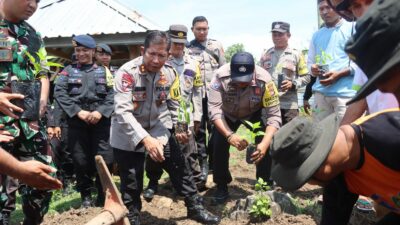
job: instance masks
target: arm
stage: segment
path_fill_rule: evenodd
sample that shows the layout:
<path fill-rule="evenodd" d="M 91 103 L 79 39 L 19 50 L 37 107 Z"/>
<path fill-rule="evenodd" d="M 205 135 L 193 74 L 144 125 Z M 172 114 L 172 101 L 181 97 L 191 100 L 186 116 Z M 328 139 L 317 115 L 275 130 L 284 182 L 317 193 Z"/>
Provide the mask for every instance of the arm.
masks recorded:
<path fill-rule="evenodd" d="M 44 76 L 40 78 L 41 85 L 41 89 L 40 106 L 40 117 L 43 117 L 46 111 L 47 107 L 47 103 L 49 95 L 50 85 L 50 84 L 49 80 L 47 76 Z"/>
<path fill-rule="evenodd" d="M 203 94 L 202 92 L 204 84 L 203 83 L 201 79 L 201 75 L 198 63 L 197 62 L 196 69 L 196 73 L 194 81 L 193 90 L 193 96 L 192 98 L 194 111 L 193 114 L 194 122 L 200 122 L 203 115 L 202 98 Z M 200 81 L 201 82 L 196 82 L 196 81 Z"/>
<path fill-rule="evenodd" d="M 109 70 L 108 68 L 105 68 L 107 84 L 107 94 L 104 100 L 100 102 L 98 107 L 97 107 L 95 111 L 99 112 L 101 115 L 107 118 L 109 118 L 114 110 L 114 99 L 113 80 L 113 76 Z"/>
<path fill-rule="evenodd" d="M 312 92 L 312 87 L 316 81 L 316 77 L 312 76 L 310 76 L 310 81 L 307 85 L 305 89 L 305 91 L 303 95 L 303 103 L 304 109 L 306 113 L 310 114 L 311 104 L 310 106 L 309 100 L 311 97 L 313 93 Z"/>
<path fill-rule="evenodd" d="M 218 50 L 219 54 L 219 60 L 218 64 L 219 62 L 219 67 L 220 67 L 225 64 L 226 64 L 226 61 L 223 47 L 221 43 L 219 43 L 219 49 L 218 47 L 219 51 Z"/>
<path fill-rule="evenodd" d="M 367 109 L 367 103 L 365 98 L 358 101 L 353 103 L 354 104 L 349 105 L 341 122 L 341 125 L 344 125 L 349 124 L 353 122 L 359 118 L 364 114 Z"/>
<path fill-rule="evenodd" d="M 350 68 L 352 67 L 348 67 L 344 69 L 339 71 L 330 71 L 322 75 L 325 77 L 327 77 L 326 79 L 320 80 L 320 83 L 325 86 L 330 85 L 334 83 L 339 79 L 346 76 L 351 76 L 355 73 L 351 72 L 354 71 Z"/>
<path fill-rule="evenodd" d="M 35 187 L 39 189 L 59 189 L 62 187 L 62 183 L 58 180 L 50 176 L 49 173 L 56 173 L 55 169 L 51 167 L 41 163 L 37 161 L 29 161 L 21 162 L 16 159 L 11 155 L 2 149 L 0 149 L 0 170 L 3 173 L 19 179 L 28 185 Z"/>

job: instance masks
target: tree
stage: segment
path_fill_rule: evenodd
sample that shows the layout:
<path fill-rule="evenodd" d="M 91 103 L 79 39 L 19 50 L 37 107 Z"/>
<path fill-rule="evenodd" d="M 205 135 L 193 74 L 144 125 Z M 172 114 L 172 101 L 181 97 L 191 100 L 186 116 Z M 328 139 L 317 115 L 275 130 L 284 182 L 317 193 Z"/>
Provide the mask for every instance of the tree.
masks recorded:
<path fill-rule="evenodd" d="M 225 52 L 225 57 L 227 62 L 230 62 L 233 55 L 239 52 L 243 52 L 245 51 L 244 46 L 244 45 L 240 43 L 235 43 L 237 44 L 234 44 L 228 47 Z"/>

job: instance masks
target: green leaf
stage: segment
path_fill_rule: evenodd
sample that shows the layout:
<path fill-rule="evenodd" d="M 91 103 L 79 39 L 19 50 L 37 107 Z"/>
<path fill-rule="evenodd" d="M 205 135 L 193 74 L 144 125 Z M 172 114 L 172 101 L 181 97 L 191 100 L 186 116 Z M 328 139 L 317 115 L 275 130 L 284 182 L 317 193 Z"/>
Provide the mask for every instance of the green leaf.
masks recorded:
<path fill-rule="evenodd" d="M 252 128 L 254 129 L 261 128 L 261 122 L 257 122 L 253 124 Z"/>
<path fill-rule="evenodd" d="M 52 62 L 48 62 L 45 64 L 49 67 L 59 67 L 57 68 L 65 67 L 63 65 L 58 63 Z"/>
<path fill-rule="evenodd" d="M 265 134 L 265 132 L 263 131 L 259 131 L 254 135 L 257 136 L 264 136 Z"/>
<path fill-rule="evenodd" d="M 244 122 L 252 128 L 253 128 L 253 123 L 252 123 L 249 121 L 245 120 Z"/>

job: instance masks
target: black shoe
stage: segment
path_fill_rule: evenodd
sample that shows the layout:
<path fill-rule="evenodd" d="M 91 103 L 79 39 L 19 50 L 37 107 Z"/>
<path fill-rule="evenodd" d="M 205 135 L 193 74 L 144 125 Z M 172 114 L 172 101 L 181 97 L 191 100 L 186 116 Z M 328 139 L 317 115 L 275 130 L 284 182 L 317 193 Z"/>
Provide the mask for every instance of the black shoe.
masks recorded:
<path fill-rule="evenodd" d="M 219 217 L 214 215 L 210 212 L 205 209 L 203 205 L 202 198 L 202 197 L 201 197 L 197 195 L 185 199 L 185 203 L 187 208 L 187 217 L 196 221 L 203 224 L 217 224 L 221 221 Z"/>
<path fill-rule="evenodd" d="M 217 204 L 221 204 L 225 203 L 228 198 L 229 198 L 229 194 L 227 185 L 226 184 L 224 185 L 217 185 L 217 189 L 215 193 L 214 194 L 214 203 Z"/>
<path fill-rule="evenodd" d="M 1 212 L 0 224 L 3 225 L 9 225 L 10 223 L 10 213 L 4 212 L 2 214 Z"/>
<path fill-rule="evenodd" d="M 64 181 L 62 193 L 63 196 L 67 196 L 73 193 L 74 192 L 73 187 L 73 181 L 71 180 L 67 179 Z"/>
<path fill-rule="evenodd" d="M 129 212 L 127 216 L 128 219 L 130 223 L 130 225 L 140 225 L 140 213 L 136 210 L 129 210 Z"/>
<path fill-rule="evenodd" d="M 158 187 L 153 185 L 149 185 L 145 191 L 143 192 L 143 196 L 146 201 L 151 202 L 154 197 L 154 196 L 157 192 Z"/>
<path fill-rule="evenodd" d="M 88 208 L 93 206 L 92 199 L 90 195 L 82 197 L 81 196 L 82 202 L 81 207 L 84 208 Z"/>
<path fill-rule="evenodd" d="M 105 197 L 104 193 L 98 193 L 95 203 L 95 206 L 98 207 L 103 207 L 105 202 Z"/>
<path fill-rule="evenodd" d="M 201 161 L 200 170 L 201 168 L 201 173 L 199 179 L 205 182 L 207 181 L 207 179 L 209 172 L 209 166 L 206 158 L 199 161 Z"/>

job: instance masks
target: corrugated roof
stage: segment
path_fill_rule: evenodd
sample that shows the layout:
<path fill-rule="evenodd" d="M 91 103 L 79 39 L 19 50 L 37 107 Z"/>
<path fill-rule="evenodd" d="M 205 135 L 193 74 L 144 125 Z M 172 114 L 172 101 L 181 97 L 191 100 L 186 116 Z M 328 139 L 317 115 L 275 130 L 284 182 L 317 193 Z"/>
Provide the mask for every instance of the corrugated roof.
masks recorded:
<path fill-rule="evenodd" d="M 145 32 L 149 30 L 161 29 L 159 27 L 141 15 L 141 14 L 126 7 L 114 0 L 43 0 L 39 2 L 39 7 L 36 12 L 28 21 L 37 30 L 42 34 L 42 37 L 52 38 L 53 37 L 70 37 L 74 35 L 83 34 L 97 35 L 102 34 L 129 33 Z"/>

